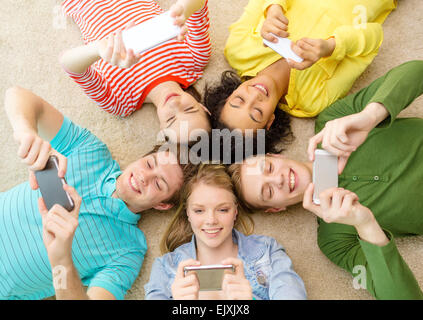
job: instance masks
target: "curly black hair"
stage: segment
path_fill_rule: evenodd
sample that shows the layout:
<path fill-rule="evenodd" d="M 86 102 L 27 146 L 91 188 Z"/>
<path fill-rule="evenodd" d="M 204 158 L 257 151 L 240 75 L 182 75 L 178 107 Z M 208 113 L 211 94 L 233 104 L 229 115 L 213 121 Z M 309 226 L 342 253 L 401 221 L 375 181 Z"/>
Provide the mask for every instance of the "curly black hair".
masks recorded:
<path fill-rule="evenodd" d="M 213 129 L 229 129 L 220 119 L 222 110 L 228 98 L 247 78 L 242 79 L 234 72 L 230 70 L 222 72 L 220 82 L 210 87 L 206 84 L 204 91 L 203 103 L 211 113 L 211 124 Z M 294 137 L 290 125 L 290 116 L 279 108 L 275 108 L 275 119 L 270 128 L 271 129 L 265 131 L 265 153 L 279 153 L 283 151 L 283 146 L 292 142 Z"/>

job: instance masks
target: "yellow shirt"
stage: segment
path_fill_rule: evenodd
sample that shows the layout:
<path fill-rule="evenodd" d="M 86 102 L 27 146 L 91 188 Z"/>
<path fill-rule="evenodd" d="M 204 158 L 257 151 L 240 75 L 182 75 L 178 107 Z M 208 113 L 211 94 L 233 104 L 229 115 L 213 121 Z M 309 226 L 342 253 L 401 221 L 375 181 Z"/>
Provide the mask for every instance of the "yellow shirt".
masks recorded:
<path fill-rule="evenodd" d="M 336 48 L 331 56 L 320 60 L 311 67 L 301 71 L 295 69 L 291 70 L 288 92 L 285 98 L 288 103 L 280 106 L 283 110 L 294 116 L 301 117 L 313 117 L 320 113 L 326 107 L 347 94 L 355 81 L 363 72 L 375 57 L 383 40 L 383 31 L 381 25 L 388 15 L 396 6 L 396 0 L 273 0 L 250 0 L 239 20 L 230 26 L 230 34 L 225 47 L 225 55 L 229 63 L 238 73 L 241 77 L 248 76 L 254 77 L 259 72 L 281 58 L 281 56 L 269 48 L 263 46 L 260 30 L 265 19 L 265 13 L 268 7 L 273 4 L 281 5 L 289 22 L 288 26 L 289 38 L 294 41 L 305 37 L 327 39 L 334 35 L 336 42 Z"/>

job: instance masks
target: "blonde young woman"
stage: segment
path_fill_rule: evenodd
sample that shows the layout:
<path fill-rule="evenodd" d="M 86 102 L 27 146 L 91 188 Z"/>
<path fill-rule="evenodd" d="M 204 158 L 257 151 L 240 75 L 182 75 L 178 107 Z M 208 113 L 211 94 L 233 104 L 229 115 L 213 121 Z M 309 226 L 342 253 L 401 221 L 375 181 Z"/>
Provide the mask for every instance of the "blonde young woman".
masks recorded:
<path fill-rule="evenodd" d="M 163 256 L 156 259 L 153 265 L 150 280 L 145 286 L 146 299 L 186 299 L 190 300 L 203 299 L 306 299 L 306 293 L 302 279 L 295 273 L 290 259 L 275 239 L 266 236 L 252 235 L 253 221 L 241 211 L 234 193 L 234 187 L 224 167 L 220 165 L 203 165 L 187 183 L 182 191 L 181 204 L 164 235 L 161 244 Z M 224 274 L 221 291 L 199 291 L 199 283 L 195 274 L 184 275 L 184 266 L 211 265 L 212 264 L 233 264 L 236 271 L 232 274 Z"/>

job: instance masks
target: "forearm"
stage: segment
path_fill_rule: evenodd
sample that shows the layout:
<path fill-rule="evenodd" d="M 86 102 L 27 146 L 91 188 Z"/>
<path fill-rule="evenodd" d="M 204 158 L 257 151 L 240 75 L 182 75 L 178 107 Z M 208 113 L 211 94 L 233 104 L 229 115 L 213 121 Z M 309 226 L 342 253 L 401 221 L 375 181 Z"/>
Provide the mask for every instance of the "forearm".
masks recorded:
<path fill-rule="evenodd" d="M 38 131 L 37 126 L 39 117 L 42 111 L 42 105 L 39 100 L 38 97 L 33 94 L 27 90 L 19 87 L 15 87 L 7 89 L 5 97 L 5 110 L 9 120 L 14 132 L 23 131 L 29 131 L 36 132 Z"/>
<path fill-rule="evenodd" d="M 383 104 L 375 102 L 369 104 L 361 111 L 365 117 L 365 119 L 369 119 L 369 125 L 370 123 L 369 131 L 374 128 L 381 122 L 389 116 L 389 112 L 388 111 Z"/>
<path fill-rule="evenodd" d="M 183 6 L 184 10 L 184 14 L 187 19 L 194 13 L 202 8 L 203 8 L 204 4 L 205 4 L 205 0 L 179 0 L 177 3 L 181 4 Z"/>
<path fill-rule="evenodd" d="M 99 54 L 98 47 L 98 42 L 96 41 L 82 46 L 70 49 L 64 52 L 60 58 L 60 62 L 63 68 L 64 68 L 68 71 L 79 74 L 85 73 L 90 66 L 101 58 Z"/>
<path fill-rule="evenodd" d="M 52 265 L 53 275 L 53 283 L 55 288 L 56 296 L 56 300 L 88 300 L 89 298 L 79 276 L 79 274 L 72 262 L 64 264 L 60 264 Z"/>
<path fill-rule="evenodd" d="M 379 246 L 383 246 L 389 243 L 389 240 L 384 232 L 374 217 L 370 220 L 370 221 L 362 225 L 356 226 L 355 227 L 360 238 L 362 240 L 375 245 Z"/>

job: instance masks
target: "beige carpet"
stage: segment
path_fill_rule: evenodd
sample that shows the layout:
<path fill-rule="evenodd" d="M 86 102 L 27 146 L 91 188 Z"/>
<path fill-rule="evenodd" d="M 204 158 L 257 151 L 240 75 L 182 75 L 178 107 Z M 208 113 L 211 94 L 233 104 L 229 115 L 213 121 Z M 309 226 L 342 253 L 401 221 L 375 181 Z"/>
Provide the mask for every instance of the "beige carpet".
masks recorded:
<path fill-rule="evenodd" d="M 58 57 L 63 50 L 81 44 L 79 29 L 70 19 L 61 21 L 57 15 L 61 0 L 2 0 L 0 15 L 0 55 L 1 67 L 0 96 L 4 97 L 5 90 L 12 85 L 20 85 L 33 91 L 51 103 L 77 123 L 88 128 L 108 145 L 114 157 L 124 167 L 153 147 L 158 127 L 154 106 L 147 105 L 127 119 L 119 119 L 99 109 L 64 73 L 58 63 Z M 316 218 L 298 205 L 281 214 L 258 213 L 254 215 L 256 226 L 255 233 L 275 237 L 286 249 L 294 264 L 295 269 L 304 281 L 310 299 L 373 299 L 366 291 L 354 289 L 351 276 L 331 263 L 320 251 L 316 243 Z M 352 91 L 356 91 L 398 64 L 413 59 L 423 59 L 423 0 L 400 0 L 398 9 L 389 16 L 384 25 L 385 39 L 379 55 L 355 85 Z M 198 87 L 202 90 L 205 80 L 214 80 L 228 65 L 223 56 L 223 48 L 228 32 L 228 26 L 240 16 L 248 0 L 209 0 L 213 49 L 212 58 Z M 163 213 L 152 211 L 141 214 L 140 226 L 146 236 L 149 247 L 140 275 L 127 295 L 126 299 L 144 299 L 144 284 L 148 281 L 152 263 L 159 254 L 158 240 L 173 212 Z M 27 170 L 16 158 L 17 147 L 12 138 L 12 131 L 2 107 L 0 113 L 0 191 L 4 191 L 27 179 Z M 400 251 L 423 288 L 423 236 L 397 240 Z M 306 141 L 313 134 L 314 120 L 293 119 L 293 127 L 296 140 L 287 153 L 290 156 L 306 160 Z M 419 99 L 401 115 L 423 117 L 423 99 Z M 167 9 L 174 0 L 159 0 L 162 6 Z"/>

